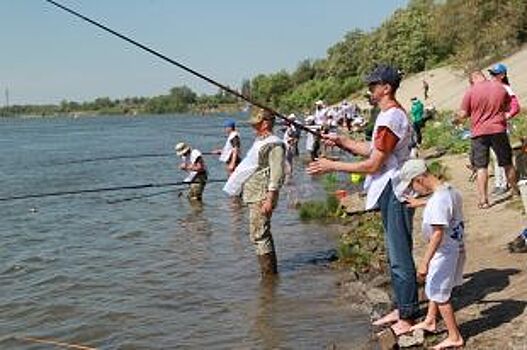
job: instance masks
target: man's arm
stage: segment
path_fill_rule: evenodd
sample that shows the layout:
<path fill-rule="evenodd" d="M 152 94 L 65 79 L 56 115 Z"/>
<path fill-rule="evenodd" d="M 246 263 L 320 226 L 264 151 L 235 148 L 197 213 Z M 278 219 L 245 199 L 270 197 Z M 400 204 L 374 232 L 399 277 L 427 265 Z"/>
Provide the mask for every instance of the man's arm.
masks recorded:
<path fill-rule="evenodd" d="M 270 177 L 266 197 L 262 204 L 261 210 L 264 215 L 270 215 L 273 208 L 273 204 L 278 196 L 278 192 L 281 186 L 284 175 L 284 163 L 285 155 L 284 148 L 280 146 L 274 146 L 269 153 L 269 157 Z"/>
<path fill-rule="evenodd" d="M 368 157 L 370 153 L 370 145 L 368 142 L 358 141 L 352 139 L 341 135 L 338 136 L 324 135 L 323 136 L 324 141 L 330 145 L 334 144 L 335 145 L 341 147 L 349 152 L 353 154 L 358 155 L 365 157 Z"/>

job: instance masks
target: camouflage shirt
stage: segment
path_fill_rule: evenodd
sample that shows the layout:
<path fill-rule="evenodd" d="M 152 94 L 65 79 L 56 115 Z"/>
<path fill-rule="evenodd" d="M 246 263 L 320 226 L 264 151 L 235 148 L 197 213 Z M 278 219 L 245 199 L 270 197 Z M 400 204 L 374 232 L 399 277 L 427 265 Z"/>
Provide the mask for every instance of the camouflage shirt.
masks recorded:
<path fill-rule="evenodd" d="M 263 146 L 259 153 L 258 167 L 255 171 L 244 184 L 242 194 L 244 203 L 255 203 L 264 200 L 268 191 L 279 191 L 284 181 L 284 169 L 285 149 L 283 144 L 278 144 L 274 143 Z"/>

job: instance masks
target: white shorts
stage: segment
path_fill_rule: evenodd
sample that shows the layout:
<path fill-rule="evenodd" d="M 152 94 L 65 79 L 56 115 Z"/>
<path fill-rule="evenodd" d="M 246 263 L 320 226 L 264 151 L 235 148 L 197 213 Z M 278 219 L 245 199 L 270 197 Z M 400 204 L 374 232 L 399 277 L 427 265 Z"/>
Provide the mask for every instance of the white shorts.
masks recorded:
<path fill-rule="evenodd" d="M 444 303 L 450 300 L 451 294 L 454 287 L 462 284 L 463 280 L 463 269 L 466 259 L 464 246 L 462 245 L 458 247 L 449 247 L 440 251 L 437 251 L 430 262 L 428 273 L 426 279 L 425 292 L 429 300 L 439 303 Z"/>

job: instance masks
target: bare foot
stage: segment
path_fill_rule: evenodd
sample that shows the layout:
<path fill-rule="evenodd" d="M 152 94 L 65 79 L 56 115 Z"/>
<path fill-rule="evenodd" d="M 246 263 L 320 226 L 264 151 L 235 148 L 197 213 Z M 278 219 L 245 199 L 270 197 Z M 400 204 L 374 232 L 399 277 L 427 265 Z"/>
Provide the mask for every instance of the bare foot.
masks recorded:
<path fill-rule="evenodd" d="M 409 320 L 405 320 L 401 319 L 395 323 L 391 326 L 391 328 L 395 335 L 398 336 L 402 335 L 411 331 L 411 327 L 413 326 L 413 322 Z"/>
<path fill-rule="evenodd" d="M 423 330 L 431 333 L 435 333 L 437 330 L 437 328 L 436 321 L 434 320 L 425 319 L 425 320 L 421 322 L 416 324 L 410 328 L 410 331 L 414 331 L 419 329 L 423 329 Z"/>
<path fill-rule="evenodd" d="M 372 323 L 372 325 L 377 326 L 381 326 L 393 323 L 398 321 L 399 319 L 399 313 L 397 309 L 396 309 L 391 312 L 380 318 Z"/>
<path fill-rule="evenodd" d="M 464 340 L 460 337 L 456 339 L 447 338 L 440 343 L 431 348 L 433 350 L 439 350 L 452 348 L 456 349 L 460 348 L 464 346 Z"/>

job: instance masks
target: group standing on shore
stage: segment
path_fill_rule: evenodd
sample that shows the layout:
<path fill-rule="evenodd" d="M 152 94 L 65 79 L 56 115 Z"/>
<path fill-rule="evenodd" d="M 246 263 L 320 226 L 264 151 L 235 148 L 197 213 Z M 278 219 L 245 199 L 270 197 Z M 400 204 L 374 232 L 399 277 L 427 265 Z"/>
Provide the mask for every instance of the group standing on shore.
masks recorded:
<path fill-rule="evenodd" d="M 419 329 L 435 331 L 438 314 L 444 319 L 448 332 L 448 337 L 433 348 L 440 349 L 463 346 L 464 341 L 457 325 L 451 301 L 452 289 L 461 283 L 465 259 L 462 199 L 459 192 L 430 172 L 425 162 L 410 151 L 422 144 L 422 129 L 429 117 L 422 102 L 416 97 L 411 99 L 410 119 L 395 96 L 402 79 L 401 72 L 392 66 L 380 64 L 364 78 L 368 86 L 367 100 L 372 108 L 369 119 L 358 115 L 358 108 L 345 102 L 336 107 L 327 107 L 322 100 L 316 101 L 314 113 L 305 117 L 304 127 L 316 133 L 307 133 L 305 146 L 311 161 L 307 169 L 308 174 L 315 175 L 331 172 L 344 172 L 367 175 L 364 186 L 366 193 L 366 209 L 380 209 L 383 224 L 395 307 L 391 312 L 375 321 L 372 325 L 388 327 L 397 336 Z M 254 108 L 249 121 L 256 135 L 253 144 L 242 161 L 240 138 L 233 120 L 227 120 L 224 125 L 227 136 L 224 148 L 214 151 L 225 165 L 229 178 L 223 190 L 231 196 L 241 196 L 249 211 L 249 236 L 254 246 L 263 279 L 271 277 L 278 273 L 275 245 L 271 231 L 271 218 L 279 197 L 279 192 L 286 178 L 293 176 L 293 158 L 298 155 L 299 128 L 296 116 L 291 114 L 285 121 L 284 137 L 280 138 L 274 134 L 275 117 L 270 111 Z M 506 67 L 500 63 L 488 71 L 492 77 L 489 81 L 481 71 L 470 74 L 470 86 L 465 95 L 455 123 L 470 117 L 471 129 L 471 143 L 470 162 L 477 170 L 477 186 L 480 209 L 486 209 L 490 206 L 487 192 L 489 149 L 495 154 L 497 166 L 504 168 L 507 178 L 505 190 L 512 189 L 514 195 L 518 192 L 511 148 L 507 133 L 507 121 L 519 113 L 519 104 L 509 85 Z M 201 200 L 207 177 L 206 168 L 200 152 L 181 142 L 176 147 L 177 154 L 185 158 L 181 168 L 189 172 L 188 180 L 191 184 L 190 198 Z M 428 243 L 425 254 L 417 268 L 414 262 L 412 233 L 414 209 L 424 205 L 422 232 Z M 319 156 L 322 148 L 324 153 L 335 145 L 361 158 L 353 162 L 335 161 Z M 415 323 L 419 315 L 418 280 L 425 282 L 425 292 L 429 301 L 428 312 L 423 322 Z M 338 127 L 350 129 L 360 125 L 366 135 L 366 141 L 359 141 L 337 132 Z M 426 101 L 429 84 L 423 80 Z M 430 196 L 428 200 L 416 199 L 415 195 Z"/>

